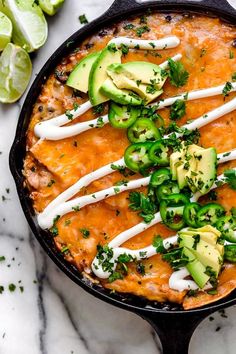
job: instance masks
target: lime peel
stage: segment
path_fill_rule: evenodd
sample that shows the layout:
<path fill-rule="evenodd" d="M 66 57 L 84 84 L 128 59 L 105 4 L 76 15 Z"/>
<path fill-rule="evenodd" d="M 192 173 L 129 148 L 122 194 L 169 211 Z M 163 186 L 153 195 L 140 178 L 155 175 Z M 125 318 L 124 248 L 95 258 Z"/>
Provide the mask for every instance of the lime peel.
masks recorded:
<path fill-rule="evenodd" d="M 47 23 L 41 8 L 37 5 L 31 0 L 18 0 L 17 2 L 14 0 L 0 0 L 0 10 L 11 19 L 13 26 L 13 42 L 18 45 L 30 52 L 34 51 L 43 45 L 47 39 L 48 31 Z"/>
<path fill-rule="evenodd" d="M 32 71 L 32 66 L 30 58 L 28 54 L 25 50 L 18 46 L 11 43 L 8 43 L 1 55 L 0 60 L 0 102 L 5 103 L 12 103 L 18 100 L 22 95 L 27 87 L 30 80 L 31 75 Z"/>
<path fill-rule="evenodd" d="M 64 0 L 39 0 L 39 5 L 44 12 L 49 15 L 52 16 L 60 9 L 64 2 Z"/>
<path fill-rule="evenodd" d="M 11 40 L 12 34 L 12 23 L 11 21 L 4 13 L 0 12 L 0 51 L 2 51 Z"/>

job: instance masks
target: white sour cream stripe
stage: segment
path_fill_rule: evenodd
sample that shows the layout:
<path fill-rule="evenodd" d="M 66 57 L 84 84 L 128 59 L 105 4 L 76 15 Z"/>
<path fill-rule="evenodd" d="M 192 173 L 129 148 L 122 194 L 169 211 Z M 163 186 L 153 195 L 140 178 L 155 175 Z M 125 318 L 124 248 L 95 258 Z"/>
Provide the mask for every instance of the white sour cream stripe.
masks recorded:
<path fill-rule="evenodd" d="M 199 289 L 198 285 L 192 280 L 186 280 L 185 278 L 191 275 L 185 267 L 183 268 L 182 268 L 177 271 L 173 272 L 169 279 L 169 287 L 174 290 L 181 292 L 187 290 L 195 290 Z"/>
<path fill-rule="evenodd" d="M 90 129 L 97 128 L 102 125 L 109 123 L 108 115 L 102 116 L 95 119 L 80 123 L 78 123 L 68 126 L 63 126 L 71 122 L 83 114 L 87 111 L 93 107 L 89 100 L 78 107 L 77 109 L 69 110 L 67 114 L 63 114 L 59 116 L 39 123 L 35 125 L 34 130 L 35 135 L 41 139 L 54 140 L 59 140 L 78 135 Z M 182 54 L 178 54 L 171 58 L 176 62 L 182 58 Z M 168 66 L 168 60 L 159 65 L 162 69 L 166 69 Z"/>
<path fill-rule="evenodd" d="M 230 161 L 232 161 L 236 159 L 236 149 L 223 153 L 219 154 L 218 153 L 217 158 L 218 164 L 224 163 Z"/>
<path fill-rule="evenodd" d="M 236 108 L 236 98 L 235 98 L 230 101 L 205 114 L 198 118 L 193 120 L 191 123 L 183 125 L 181 128 L 186 128 L 189 130 L 193 130 L 198 129 L 210 123 L 227 114 L 235 110 Z M 182 134 L 180 133 L 176 133 L 177 138 L 182 136 Z M 165 136 L 165 138 L 166 138 L 172 134 L 170 134 Z"/>
<path fill-rule="evenodd" d="M 116 171 L 112 167 L 112 165 L 119 166 L 124 166 L 124 159 L 122 158 L 114 162 L 108 164 L 84 176 L 80 179 L 73 185 L 57 196 L 44 210 L 44 211 L 37 216 L 39 226 L 44 229 L 50 228 L 53 224 L 53 220 L 58 214 L 53 213 L 55 217 L 49 221 L 47 216 L 61 204 L 66 202 L 78 193 L 82 188 L 87 186 L 94 181 L 114 172 Z"/>
<path fill-rule="evenodd" d="M 148 185 L 150 181 L 150 177 L 140 179 L 132 180 L 124 184 L 119 186 L 115 185 L 111 187 L 92 194 L 87 195 L 80 197 L 74 199 L 60 204 L 55 207 L 51 212 L 47 212 L 47 214 L 39 215 L 40 225 L 42 228 L 42 224 L 45 228 L 50 228 L 53 223 L 53 219 L 58 215 L 62 216 L 74 210 L 77 211 L 86 206 L 95 203 L 113 196 L 120 193 L 133 189 L 139 188 Z"/>
<path fill-rule="evenodd" d="M 74 125 L 63 127 L 61 125 L 68 123 L 68 118 L 65 114 L 60 116 L 37 124 L 34 129 L 36 135 L 42 139 L 54 140 L 58 140 L 70 137 L 81 133 L 87 130 L 94 128 L 99 127 L 99 124 L 107 124 L 109 121 L 107 115 L 86 122 L 74 124 Z M 193 130 L 198 129 L 227 114 L 235 110 L 236 108 L 236 97 L 230 101 L 205 114 L 198 118 L 194 119 L 191 123 L 183 125 L 182 128 L 186 128 L 189 130 Z M 84 113 L 92 106 L 89 101 L 82 105 L 75 111 L 71 111 L 74 118 L 72 120 Z M 163 108 L 170 104 L 165 100 L 156 103 L 159 104 L 158 109 Z M 177 97 L 169 99 L 172 103 L 176 101 Z M 182 133 L 176 133 L 176 137 L 181 137 Z M 201 97 L 209 97 L 203 95 L 203 89 Z M 167 138 L 170 134 L 163 137 Z"/>
<path fill-rule="evenodd" d="M 157 106 L 157 109 L 161 109 L 172 105 L 176 100 L 180 99 L 186 101 L 190 101 L 199 99 L 204 98 L 216 96 L 222 94 L 224 89 L 225 85 L 222 85 L 218 86 L 204 89 L 196 90 L 191 91 L 180 94 L 180 95 L 164 99 L 154 103 L 153 103 L 148 106 Z M 230 92 L 235 92 L 236 90 L 236 82 L 232 82 L 230 83 L 232 88 Z"/>
<path fill-rule="evenodd" d="M 113 249 L 113 256 L 110 262 L 114 264 L 113 268 L 113 272 L 115 270 L 116 266 L 116 261 L 121 254 L 126 254 L 132 256 L 135 260 L 140 260 L 152 257 L 152 256 L 156 255 L 156 248 L 152 245 L 138 250 L 132 250 L 122 247 L 118 247 Z M 108 278 L 110 274 L 110 272 L 104 272 L 100 266 L 99 267 L 99 262 L 97 258 L 95 258 L 93 262 L 92 267 L 93 272 L 96 272 L 96 274 L 99 278 L 104 279 Z M 163 246 L 167 249 L 171 247 L 172 245 L 176 245 L 177 243 L 178 236 L 176 235 L 163 240 Z"/>
<path fill-rule="evenodd" d="M 57 215 L 62 216 L 76 209 L 78 210 L 89 204 L 95 203 L 112 196 L 123 192 L 124 191 L 138 188 L 148 185 L 151 177 L 149 176 L 145 178 L 129 181 L 123 185 L 120 186 L 114 185 L 113 186 L 98 192 L 88 195 L 76 198 L 72 200 L 68 201 L 70 199 L 81 190 L 81 188 L 86 186 L 95 180 L 103 177 L 108 174 L 114 172 L 111 166 L 112 164 L 109 164 L 83 177 L 75 184 L 61 194 L 48 205 L 42 213 L 38 214 L 38 222 L 40 227 L 44 229 L 52 228 L 53 224 L 53 221 Z M 218 155 L 218 164 L 222 163 L 236 159 L 236 149 Z M 113 165 L 118 166 L 125 167 L 124 159 L 121 159 L 115 162 L 114 161 Z M 130 234 L 132 234 L 132 230 L 129 230 Z M 112 248 L 117 246 L 112 244 Z M 195 199 L 195 194 L 192 198 Z M 142 232 L 143 230 L 139 231 Z"/>
<path fill-rule="evenodd" d="M 119 251 L 120 247 L 119 246 L 130 239 L 142 232 L 162 221 L 160 213 L 158 211 L 155 215 L 153 220 L 149 224 L 142 222 L 136 225 L 131 228 L 126 230 L 115 237 L 108 245 L 109 247 L 113 249 L 114 254 L 112 259 L 116 265 L 117 258 L 116 255 L 120 255 Z M 92 269 L 95 274 L 96 275 L 101 278 L 107 278 L 107 272 L 105 273 L 102 268 L 102 266 L 99 262 L 96 256 L 92 264 Z M 216 183 L 212 186 L 210 190 L 214 189 L 218 187 L 219 183 L 224 184 L 227 182 L 223 174 L 217 177 Z M 195 193 L 191 199 L 192 202 L 196 202 L 202 195 L 199 193 Z M 174 237 L 172 240 L 166 239 L 165 241 L 173 244 L 177 241 Z M 138 257 L 141 250 L 137 249 L 134 254 Z M 236 171 L 236 168 L 233 169 Z"/>
<path fill-rule="evenodd" d="M 133 48 L 145 50 L 160 50 L 177 47 L 180 43 L 180 39 L 178 37 L 174 36 L 169 36 L 171 37 L 167 37 L 156 40 L 152 40 L 152 39 L 148 40 L 138 39 L 134 39 L 126 37 L 121 37 L 113 38 L 108 44 L 114 43 L 119 48 L 122 44 L 128 46 L 129 48 Z"/>

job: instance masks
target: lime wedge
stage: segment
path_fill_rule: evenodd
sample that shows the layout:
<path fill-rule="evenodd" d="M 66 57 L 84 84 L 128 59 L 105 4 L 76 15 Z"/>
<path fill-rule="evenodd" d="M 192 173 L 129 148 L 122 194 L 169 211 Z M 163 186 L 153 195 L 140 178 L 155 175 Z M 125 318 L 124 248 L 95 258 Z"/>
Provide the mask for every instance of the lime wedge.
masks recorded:
<path fill-rule="evenodd" d="M 47 14 L 51 16 L 55 14 L 60 8 L 63 5 L 64 1 L 65 0 L 39 0 L 39 5 L 43 11 Z"/>
<path fill-rule="evenodd" d="M 9 42 L 10 42 L 12 34 L 12 24 L 10 20 L 6 15 L 1 12 L 0 13 L 0 51 L 2 51 Z"/>
<path fill-rule="evenodd" d="M 32 66 L 30 58 L 27 52 L 22 48 L 11 43 L 9 43 L 5 48 L 0 57 L 0 102 L 5 103 L 11 103 L 17 101 L 21 97 L 25 90 L 29 82 L 31 75 L 32 70 Z"/>
<path fill-rule="evenodd" d="M 46 41 L 48 32 L 47 23 L 43 13 L 40 7 L 32 0 L 0 0 L 0 10 L 11 19 L 13 26 L 13 42 L 18 45 L 19 45 L 27 51 L 31 52 L 37 49 L 43 45 Z"/>

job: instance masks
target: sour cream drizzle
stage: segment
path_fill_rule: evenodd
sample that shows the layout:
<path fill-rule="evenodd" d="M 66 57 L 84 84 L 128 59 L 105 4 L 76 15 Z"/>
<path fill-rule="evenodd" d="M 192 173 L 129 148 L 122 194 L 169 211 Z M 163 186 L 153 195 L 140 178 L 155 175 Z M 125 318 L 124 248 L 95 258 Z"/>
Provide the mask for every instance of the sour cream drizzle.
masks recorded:
<path fill-rule="evenodd" d="M 225 85 L 220 85 L 218 86 L 204 89 L 196 90 L 191 91 L 183 93 L 177 96 L 171 97 L 151 104 L 151 106 L 156 106 L 157 104 L 157 109 L 161 109 L 170 106 L 178 99 L 180 99 L 186 101 L 190 101 L 199 99 L 204 98 L 215 96 L 222 94 Z M 232 88 L 230 92 L 235 92 L 236 90 L 236 82 L 231 82 Z"/>
<path fill-rule="evenodd" d="M 88 101 L 76 109 L 69 111 L 69 117 L 65 114 L 59 116 L 36 124 L 34 129 L 35 135 L 42 139 L 53 140 L 58 140 L 63 139 L 80 134 L 90 129 L 97 128 L 106 124 L 109 123 L 108 115 L 105 115 L 92 120 L 68 126 L 63 126 L 77 118 L 83 114 L 92 107 L 91 103 Z M 224 84 L 219 86 L 205 89 L 190 91 L 186 93 L 159 101 L 148 106 L 155 106 L 159 109 L 162 109 L 171 105 L 178 99 L 184 99 L 185 101 L 189 101 L 213 96 L 221 94 L 224 87 Z M 208 124 L 214 120 L 236 109 L 236 98 L 208 113 L 188 124 L 184 125 L 184 128 L 188 128 L 190 131 Z M 178 54 L 172 58 L 175 62 L 181 59 L 181 54 Z M 232 88 L 231 92 L 236 91 L 236 82 L 231 82 Z M 160 65 L 165 70 L 168 66 L 168 60 Z M 182 135 L 177 134 L 178 137 Z"/>
<path fill-rule="evenodd" d="M 236 108 L 236 98 L 235 98 L 230 101 L 205 114 L 198 118 L 194 120 L 190 123 L 183 126 L 180 128 L 186 128 L 189 130 L 193 130 L 198 129 L 231 112 L 235 110 Z M 182 136 L 182 134 L 180 133 L 176 133 L 177 138 Z M 164 136 L 167 137 L 172 134 L 168 134 L 170 135 Z"/>
<path fill-rule="evenodd" d="M 109 42 L 109 44 L 114 43 L 119 48 L 122 44 L 127 46 L 130 48 L 140 49 L 145 50 L 160 50 L 177 47 L 180 43 L 180 39 L 178 37 L 174 36 L 170 36 L 170 37 L 163 38 L 156 40 L 149 39 L 149 40 L 136 39 L 124 37 L 120 37 L 114 38 Z"/>
<path fill-rule="evenodd" d="M 159 212 L 155 214 L 154 219 L 148 224 L 143 222 L 136 225 L 131 228 L 126 230 L 115 237 L 108 245 L 109 248 L 112 248 L 113 252 L 113 257 L 111 261 L 114 263 L 114 269 L 116 268 L 117 260 L 120 254 L 130 254 L 138 260 L 145 258 L 148 258 L 156 254 L 156 250 L 152 245 L 142 249 L 132 250 L 132 254 L 128 248 L 118 247 L 122 244 L 135 236 L 162 221 L 161 216 Z M 104 272 L 102 268 L 102 263 L 101 265 L 99 261 L 96 256 L 92 263 L 92 269 L 95 275 L 103 279 L 108 278 L 110 274 L 109 272 Z M 173 236 L 164 240 L 164 246 L 168 249 L 171 245 L 175 245 L 177 242 L 177 236 Z M 226 184 L 226 180 L 223 174 L 218 176 L 215 184 L 211 188 L 211 190 L 217 188 L 218 183 Z M 201 193 L 195 193 L 191 199 L 191 201 L 197 201 L 201 197 Z M 144 257 L 142 252 L 147 252 L 147 253 Z M 236 168 L 233 169 L 236 170 Z"/>
<path fill-rule="evenodd" d="M 151 177 L 149 175 L 148 177 L 130 181 L 120 186 L 114 185 L 108 188 L 92 194 L 80 197 L 70 200 L 72 197 L 80 191 L 82 187 L 86 187 L 92 182 L 109 174 L 113 172 L 112 165 L 119 166 L 125 166 L 124 159 L 120 159 L 112 164 L 107 165 L 83 177 L 76 183 L 62 193 L 47 206 L 43 212 L 38 215 L 38 223 L 41 228 L 46 229 L 52 227 L 54 218 L 58 215 L 62 216 L 74 210 L 79 210 L 85 206 L 91 204 L 95 203 L 121 193 L 125 191 L 142 187 L 148 185 Z M 218 155 L 218 163 L 222 163 L 236 159 L 236 149 L 231 151 Z M 140 233 L 144 230 L 140 229 Z M 147 225 L 146 223 L 143 225 Z"/>
<path fill-rule="evenodd" d="M 69 110 L 67 114 L 66 113 L 59 116 L 39 123 L 35 125 L 34 130 L 35 135 L 42 140 L 46 139 L 49 140 L 59 140 L 74 136 L 82 133 L 90 129 L 98 128 L 102 125 L 109 123 L 108 115 L 102 116 L 95 119 L 80 123 L 78 123 L 68 126 L 63 126 L 73 121 L 87 111 L 93 107 L 89 100 L 75 109 Z M 176 62 L 182 58 L 182 54 L 178 54 L 171 58 Z M 162 69 L 166 69 L 168 66 L 168 60 L 159 65 Z"/>
<path fill-rule="evenodd" d="M 84 187 L 96 180 L 114 172 L 111 163 L 83 177 L 76 183 L 61 194 L 47 206 L 43 212 L 38 215 L 38 221 L 40 226 L 45 229 L 50 228 L 53 224 L 53 219 L 58 215 L 62 216 L 73 210 L 78 210 L 87 205 L 100 201 L 123 191 L 137 188 L 148 185 L 150 181 L 150 177 L 127 182 L 127 184 L 119 186 L 114 186 L 90 195 L 80 197 L 67 201 L 77 194 L 83 186 Z M 64 114 L 46 121 L 39 123 L 35 126 L 35 134 L 42 139 L 58 140 L 77 135 L 89 129 L 96 128 L 109 122 L 107 115 L 88 121 L 68 126 L 64 126 L 92 108 L 91 102 L 87 101 L 76 109 L 69 111 L 69 114 Z M 144 223 L 140 223 L 116 236 L 108 245 L 113 251 L 113 260 L 115 270 L 119 255 L 126 253 L 138 260 L 151 257 L 156 254 L 156 249 L 152 245 L 138 250 L 132 250 L 119 246 L 131 238 L 161 221 L 160 213 L 156 213 L 154 219 L 148 224 Z M 179 45 L 180 41 L 176 36 L 172 36 L 158 40 L 139 40 L 123 37 L 114 38 L 108 43 L 114 43 L 119 47 L 124 44 L 131 48 L 139 47 L 139 49 L 150 50 L 157 50 L 169 48 L 173 48 Z M 224 88 L 224 84 L 216 87 L 192 91 L 173 97 L 165 99 L 150 105 L 152 106 L 157 105 L 157 110 L 171 105 L 178 99 L 182 99 L 186 101 L 209 97 L 221 94 Z M 236 97 L 229 102 L 202 116 L 183 127 L 192 130 L 203 126 L 236 109 Z M 194 290 L 198 288 L 197 284 L 193 281 L 184 279 L 190 274 L 185 267 L 173 273 L 169 281 L 170 288 L 180 291 L 188 289 Z M 104 272 L 96 256 L 92 264 L 93 272 L 99 277 L 104 279 L 109 277 L 110 273 Z M 236 159 L 236 150 L 218 155 L 218 163 L 221 163 Z M 177 236 L 173 236 L 162 241 L 166 250 L 172 245 L 177 244 Z M 122 158 L 112 164 L 116 165 L 125 167 L 124 159 Z M 201 193 L 195 193 L 191 200 L 196 201 L 201 197 Z M 224 175 L 217 177 L 217 182 L 226 183 Z M 160 65 L 164 70 L 168 67 L 168 60 Z M 182 55 L 178 54 L 171 59 L 176 61 L 181 59 Z M 231 91 L 236 91 L 236 83 L 231 83 L 232 87 Z M 215 183 L 211 189 L 217 188 L 218 183 Z M 183 134 L 176 134 L 178 138 Z M 167 134 L 164 138 L 168 138 Z"/>

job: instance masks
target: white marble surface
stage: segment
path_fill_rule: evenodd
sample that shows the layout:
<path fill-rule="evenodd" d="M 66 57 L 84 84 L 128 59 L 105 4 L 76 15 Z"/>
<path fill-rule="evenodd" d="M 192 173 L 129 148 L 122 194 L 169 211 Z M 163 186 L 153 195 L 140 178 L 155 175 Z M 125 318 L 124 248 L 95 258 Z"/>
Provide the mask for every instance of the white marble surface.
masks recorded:
<path fill-rule="evenodd" d="M 158 343 L 150 326 L 137 316 L 111 306 L 96 299 L 77 286 L 64 275 L 41 250 L 29 229 L 22 213 L 8 165 L 8 154 L 14 135 L 20 108 L 23 99 L 18 104 L 7 106 L 0 105 L 0 242 L 0 256 L 6 256 L 6 261 L 0 262 L 0 285 L 4 286 L 5 290 L 0 296 L 0 354 L 132 354 L 152 354 L 160 353 Z M 60 13 L 49 21 L 49 38 L 46 44 L 36 55 L 34 59 L 34 76 L 60 43 L 81 26 L 78 20 L 78 16 L 85 13 L 90 20 L 102 13 L 110 6 L 113 0 L 66 0 L 64 8 Z M 199 326 L 194 335 L 191 343 L 190 354 L 234 354 L 236 346 L 236 307 L 226 310 L 226 317 L 218 313 L 213 316 L 215 320 L 207 319 Z M 18 286 L 12 294 L 7 288 L 11 282 Z M 24 292 L 20 291 L 19 286 L 24 286 Z M 231 4 L 235 4 L 235 0 L 231 0 Z"/>

